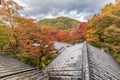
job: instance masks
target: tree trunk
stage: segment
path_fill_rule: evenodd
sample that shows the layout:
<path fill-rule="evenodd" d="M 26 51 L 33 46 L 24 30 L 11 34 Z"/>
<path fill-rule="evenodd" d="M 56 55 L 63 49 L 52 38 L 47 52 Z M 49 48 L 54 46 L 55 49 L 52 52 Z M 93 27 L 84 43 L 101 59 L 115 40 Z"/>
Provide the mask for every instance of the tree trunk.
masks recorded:
<path fill-rule="evenodd" d="M 42 57 L 39 57 L 39 61 L 38 66 L 39 64 L 39 68 L 41 71 L 41 67 Z"/>

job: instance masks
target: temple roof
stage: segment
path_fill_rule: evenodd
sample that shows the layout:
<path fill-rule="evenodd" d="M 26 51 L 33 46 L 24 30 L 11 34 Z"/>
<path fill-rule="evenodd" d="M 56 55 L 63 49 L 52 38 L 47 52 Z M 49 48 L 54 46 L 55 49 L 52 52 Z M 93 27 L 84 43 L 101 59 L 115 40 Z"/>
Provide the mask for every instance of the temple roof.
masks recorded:
<path fill-rule="evenodd" d="M 98 49 L 97 48 L 90 45 L 85 42 L 79 44 L 73 45 L 66 44 L 70 46 L 69 47 L 65 47 L 65 45 L 63 42 L 62 45 L 64 44 L 64 50 L 60 52 L 59 56 L 52 61 L 45 69 L 41 71 L 36 68 L 34 68 L 30 66 L 16 60 L 6 56 L 2 55 L 0 55 L 0 80 L 119 80 L 120 78 L 120 65 L 115 61 L 113 57 L 107 53 Z"/>

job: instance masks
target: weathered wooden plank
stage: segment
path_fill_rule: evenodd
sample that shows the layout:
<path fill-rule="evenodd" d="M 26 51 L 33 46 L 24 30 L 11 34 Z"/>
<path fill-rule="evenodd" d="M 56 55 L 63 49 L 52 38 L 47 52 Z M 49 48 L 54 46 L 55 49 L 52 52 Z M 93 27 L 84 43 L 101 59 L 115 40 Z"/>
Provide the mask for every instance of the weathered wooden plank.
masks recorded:
<path fill-rule="evenodd" d="M 66 48 L 50 65 L 45 69 L 47 70 L 49 74 L 50 80 L 73 80 L 71 79 L 75 80 L 79 80 L 78 79 L 82 78 L 82 49 L 84 44 L 83 43 L 81 44 L 77 44 L 74 46 Z"/>
<path fill-rule="evenodd" d="M 84 42 L 84 43 L 73 45 L 71 45 L 64 43 L 61 44 L 64 48 L 60 53 L 60 55 L 55 59 L 53 61 L 50 65 L 47 66 L 45 70 L 41 71 L 18 61 L 9 57 L 3 56 L 5 55 L 0 55 L 0 80 L 119 80 L 120 78 L 120 65 L 117 63 L 115 61 L 109 54 L 102 51 Z M 60 42 L 59 44 L 60 45 Z"/>
<path fill-rule="evenodd" d="M 26 80 L 36 78 L 36 80 L 37 80 L 37 78 L 44 76 L 44 73 L 43 73 L 36 68 L 34 68 L 30 66 L 16 60 L 6 56 L 2 55 L 0 55 L 0 80 L 18 80 L 18 79 L 22 80 Z"/>
<path fill-rule="evenodd" d="M 112 57 L 107 53 L 100 50 L 88 44 L 87 44 L 89 56 L 90 61 L 90 65 L 91 69 L 90 69 L 92 73 L 91 76 L 93 77 L 90 77 L 94 80 L 96 79 L 100 79 L 103 80 L 101 79 L 108 80 L 119 80 L 120 78 L 120 65 L 116 62 L 115 61 L 113 58 L 114 57 Z"/>

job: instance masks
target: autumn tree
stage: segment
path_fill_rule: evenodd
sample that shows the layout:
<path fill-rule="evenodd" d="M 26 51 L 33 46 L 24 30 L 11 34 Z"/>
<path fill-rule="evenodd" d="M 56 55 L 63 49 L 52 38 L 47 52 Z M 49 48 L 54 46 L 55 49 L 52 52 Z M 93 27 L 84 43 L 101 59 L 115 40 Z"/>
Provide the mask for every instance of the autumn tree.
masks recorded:
<path fill-rule="evenodd" d="M 65 42 L 66 42 L 71 38 L 69 32 L 61 31 L 57 34 L 57 37 L 56 37 L 58 41 Z"/>
<path fill-rule="evenodd" d="M 75 44 L 75 43 L 79 43 L 85 41 L 86 39 L 86 30 L 87 22 L 81 22 L 80 25 L 79 25 L 77 30 L 69 32 L 69 36 L 70 34 L 69 38 L 70 37 L 68 41 L 67 42 Z"/>
<path fill-rule="evenodd" d="M 110 4 L 105 6 L 102 10 L 100 14 L 95 16 L 90 20 L 89 21 L 87 27 L 87 32 L 86 37 L 88 42 L 93 45 L 99 48 L 103 49 L 107 52 L 114 56 L 117 61 L 120 62 L 120 53 L 119 55 L 120 51 L 119 49 L 120 43 L 119 45 L 120 41 L 120 16 L 120 3 L 114 5 Z"/>
<path fill-rule="evenodd" d="M 75 33 L 82 37 L 83 40 L 85 40 L 86 30 L 87 22 L 82 22 L 82 24 L 81 22 L 77 31 L 76 32 L 78 33 Z"/>
<path fill-rule="evenodd" d="M 87 22 L 82 22 L 82 24 L 81 22 L 77 31 L 79 32 L 77 33 L 79 33 L 83 36 L 85 36 L 86 30 Z"/>
<path fill-rule="evenodd" d="M 33 45 L 34 47 L 32 49 L 31 57 L 35 58 L 36 59 L 37 57 L 38 61 L 39 69 L 41 69 L 41 65 L 42 59 L 46 57 L 46 55 L 53 53 L 52 51 L 54 50 L 53 43 L 53 42 L 48 40 L 48 36 L 46 36 L 41 34 L 37 34 L 35 35 L 36 37 L 36 43 L 35 41 Z"/>
<path fill-rule="evenodd" d="M 60 31 L 50 26 L 49 26 L 43 25 L 45 26 L 40 27 L 40 33 L 44 35 L 48 36 L 48 40 L 51 41 L 57 41 L 57 35 Z"/>
<path fill-rule="evenodd" d="M 11 53 L 14 53 L 13 56 L 18 58 L 20 60 L 26 63 L 32 62 L 31 56 L 33 59 L 33 56 L 35 60 L 39 59 L 38 63 L 40 67 L 41 66 L 41 62 L 42 58 L 49 54 L 50 53 L 52 53 L 53 47 L 53 41 L 56 40 L 52 36 L 52 34 L 56 32 L 54 29 L 50 29 L 49 27 L 39 28 L 35 20 L 30 18 L 21 16 L 19 15 L 19 11 L 23 9 L 23 7 L 18 5 L 17 3 L 12 0 L 2 0 L 2 7 L 0 9 L 0 14 L 1 18 L 0 18 L 3 24 L 4 22 L 5 26 L 1 25 L 1 22 L 0 25 L 0 30 L 1 32 L 0 37 L 1 39 L 1 34 L 3 38 L 5 32 L 3 33 L 2 32 L 4 31 L 3 27 L 5 28 L 6 25 L 7 29 L 5 29 L 7 38 L 9 42 L 9 44 L 5 46 L 5 49 L 10 50 Z M 33 45 L 37 42 L 41 43 L 38 45 L 40 46 L 35 46 Z M 2 39 L 0 41 L 2 40 L 2 43 L 3 43 L 3 39 Z M 35 63 L 31 63 L 30 63 L 31 65 Z M 1 42 L 0 45 L 3 45 Z M 6 38 L 5 36 L 4 40 Z M 46 34 L 49 33 L 51 34 Z M 7 43 L 6 41 L 5 44 Z M 36 63 L 38 62 L 34 62 Z"/>
<path fill-rule="evenodd" d="M 17 53 L 18 52 L 19 42 L 18 38 L 16 34 L 15 27 L 17 27 L 17 23 L 19 23 L 15 21 L 15 18 L 19 16 L 20 16 L 19 13 L 19 11 L 23 9 L 23 7 L 19 5 L 15 2 L 12 0 L 2 0 L 2 5 L 1 3 L 2 7 L 0 9 L 0 15 L 2 20 L 4 20 L 4 23 L 9 24 L 7 25 L 11 27 L 11 29 L 10 33 L 13 33 L 12 34 L 12 35 L 15 41 L 15 43 L 14 45 L 10 39 L 9 34 L 9 33 L 7 34 L 9 38 L 11 48 L 13 49 L 13 53 Z"/>

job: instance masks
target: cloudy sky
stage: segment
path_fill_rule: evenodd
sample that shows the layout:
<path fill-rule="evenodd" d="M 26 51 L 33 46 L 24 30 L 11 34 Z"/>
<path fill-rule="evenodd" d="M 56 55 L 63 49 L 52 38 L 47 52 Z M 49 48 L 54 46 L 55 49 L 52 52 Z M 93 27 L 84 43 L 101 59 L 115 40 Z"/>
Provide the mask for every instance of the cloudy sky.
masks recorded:
<path fill-rule="evenodd" d="M 28 15 L 37 19 L 51 18 L 55 18 L 61 16 L 65 16 L 70 17 L 76 19 L 80 21 L 86 21 L 92 17 L 95 13 L 99 13 L 100 11 L 106 4 L 111 3 L 115 3 L 115 0 L 14 0 L 17 1 L 21 5 L 25 7 L 26 8 L 22 11 L 20 12 L 24 15 Z"/>

